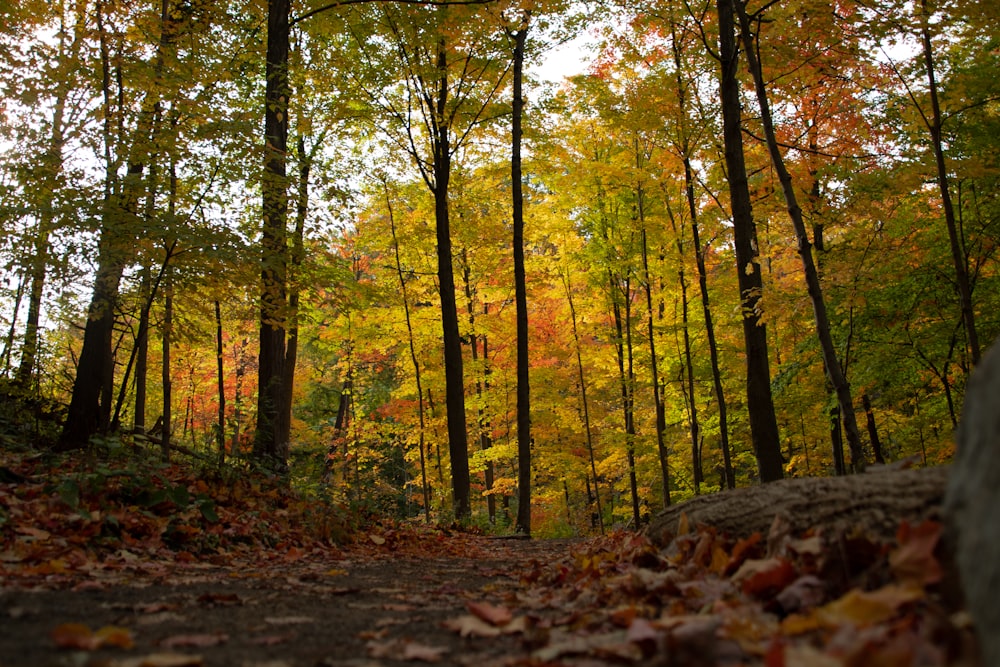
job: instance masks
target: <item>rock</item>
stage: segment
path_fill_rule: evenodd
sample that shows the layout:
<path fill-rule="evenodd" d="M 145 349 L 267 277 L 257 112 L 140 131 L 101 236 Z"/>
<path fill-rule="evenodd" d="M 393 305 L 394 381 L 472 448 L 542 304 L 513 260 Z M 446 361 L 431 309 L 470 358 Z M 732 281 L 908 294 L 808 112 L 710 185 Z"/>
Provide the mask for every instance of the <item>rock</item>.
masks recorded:
<path fill-rule="evenodd" d="M 967 605 L 975 623 L 985 666 L 1000 666 L 1000 345 L 995 344 L 974 371 L 967 387 L 962 418 L 957 434 L 957 450 L 946 492 L 944 508 L 948 542 L 953 551 Z"/>

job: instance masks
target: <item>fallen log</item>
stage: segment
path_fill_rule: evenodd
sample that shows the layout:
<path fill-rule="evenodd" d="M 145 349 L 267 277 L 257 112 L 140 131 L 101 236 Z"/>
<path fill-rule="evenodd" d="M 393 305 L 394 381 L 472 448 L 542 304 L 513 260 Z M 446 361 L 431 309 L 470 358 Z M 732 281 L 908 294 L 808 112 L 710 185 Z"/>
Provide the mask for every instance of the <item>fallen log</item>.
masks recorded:
<path fill-rule="evenodd" d="M 736 538 L 746 537 L 756 532 L 766 536 L 776 516 L 783 515 L 794 533 L 814 529 L 851 532 L 856 530 L 880 538 L 892 539 L 903 519 L 914 523 L 928 518 L 939 519 L 949 472 L 949 465 L 917 469 L 874 469 L 861 475 L 821 478 L 793 478 L 753 487 L 743 488 L 697 497 L 658 512 L 645 531 L 654 543 L 664 547 L 676 536 L 681 516 L 685 514 L 691 527 L 703 524 Z"/>

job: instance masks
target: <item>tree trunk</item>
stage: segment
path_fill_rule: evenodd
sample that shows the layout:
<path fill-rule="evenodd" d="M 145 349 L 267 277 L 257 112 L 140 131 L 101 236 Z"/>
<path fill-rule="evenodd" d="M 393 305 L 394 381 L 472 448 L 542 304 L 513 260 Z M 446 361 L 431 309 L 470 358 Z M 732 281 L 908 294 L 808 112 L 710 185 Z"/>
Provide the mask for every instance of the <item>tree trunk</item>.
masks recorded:
<path fill-rule="evenodd" d="M 147 304 L 151 305 L 153 298 L 152 279 L 150 275 L 150 269 L 147 264 L 143 269 L 140 290 L 140 297 L 143 307 L 139 319 L 136 343 L 135 384 L 133 419 L 133 426 L 132 430 L 134 434 L 146 434 L 145 422 L 148 368 L 149 320 L 150 309 Z"/>
<path fill-rule="evenodd" d="M 865 411 L 866 417 L 867 428 L 874 455 L 875 462 L 879 464 L 885 464 L 885 461 L 874 415 L 870 398 L 867 393 L 862 393 L 862 403 Z"/>
<path fill-rule="evenodd" d="M 976 328 L 972 298 L 972 290 L 968 273 L 966 253 L 963 247 L 950 193 L 949 180 L 944 154 L 942 131 L 943 118 L 941 113 L 930 32 L 930 19 L 927 8 L 927 0 L 920 0 L 921 18 L 921 43 L 931 105 L 931 119 L 923 116 L 930 132 L 937 173 L 937 177 L 948 234 L 954 267 L 962 317 L 966 330 L 972 365 L 978 364 L 980 357 L 980 347 Z"/>
<path fill-rule="evenodd" d="M 761 486 L 737 489 L 697 497 L 658 513 L 646 532 L 656 544 L 664 546 L 677 534 L 681 516 L 685 515 L 691 527 L 703 523 L 735 538 L 744 538 L 756 532 L 766 537 L 776 516 L 782 515 L 794 534 L 821 527 L 826 536 L 837 530 L 868 532 L 879 538 L 893 539 L 902 520 L 917 522 L 927 518 L 939 518 L 949 470 L 947 466 L 929 468 L 881 471 L 843 477 L 792 478 Z"/>
<path fill-rule="evenodd" d="M 641 247 L 644 289 L 647 308 L 647 331 L 650 353 L 650 369 L 653 388 L 655 415 L 655 425 L 660 471 L 663 485 L 662 496 L 663 507 L 671 505 L 670 488 L 670 474 L 668 452 L 664 439 L 666 427 L 665 408 L 661 391 L 654 327 L 654 311 L 653 307 L 651 277 L 649 268 L 647 231 L 645 218 L 644 193 L 642 186 L 638 185 L 636 190 L 638 215 L 641 234 Z M 638 144 L 635 148 L 637 168 L 641 168 Z"/>
<path fill-rule="evenodd" d="M 768 96 L 760 62 L 756 54 L 754 36 L 751 30 L 750 20 L 746 13 L 744 0 L 733 0 L 736 6 L 741 28 L 743 43 L 754 82 L 767 144 L 773 166 L 777 172 L 797 240 L 797 247 L 802 263 L 808 291 L 812 304 L 817 336 L 819 340 L 826 371 L 836 393 L 851 455 L 851 466 L 855 472 L 862 472 L 866 466 L 850 388 L 836 353 L 824 299 L 807 232 L 790 173 L 786 169 L 775 132 Z"/>
<path fill-rule="evenodd" d="M 516 522 L 516 532 L 531 535 L 531 456 L 528 324 L 524 248 L 524 226 L 521 159 L 522 121 L 524 102 L 522 88 L 524 53 L 530 15 L 525 11 L 519 28 L 514 34 L 512 122 L 512 151 L 511 162 L 513 225 L 513 250 L 516 314 L 516 348 L 518 464 L 518 512 Z"/>
<path fill-rule="evenodd" d="M 163 398 L 161 440 L 161 455 L 164 461 L 169 461 L 172 415 L 171 411 L 172 401 L 171 368 L 171 341 L 173 310 L 173 268 L 168 265 L 165 277 L 164 300 L 164 313 L 162 327 L 162 392 Z"/>
<path fill-rule="evenodd" d="M 260 339 L 258 374 L 258 410 L 253 457 L 264 466 L 282 472 L 287 468 L 290 415 L 286 413 L 285 361 L 286 293 L 287 265 L 286 226 L 288 205 L 286 163 L 289 99 L 291 92 L 288 69 L 290 0 L 268 0 L 264 146 L 265 156 L 262 184 L 262 205 Z"/>
<path fill-rule="evenodd" d="M 218 407 L 217 441 L 218 449 L 218 463 L 221 468 L 225 461 L 225 428 L 226 400 L 224 366 L 224 354 L 223 327 L 220 302 L 217 298 L 214 302 L 214 310 L 216 322 L 216 351 L 217 363 Z"/>
<path fill-rule="evenodd" d="M 717 0 L 720 36 L 720 93 L 723 118 L 723 135 L 733 221 L 733 229 L 738 279 L 742 305 L 742 316 L 747 365 L 747 401 L 752 438 L 761 481 L 770 482 L 782 478 L 783 474 L 779 435 L 771 391 L 766 326 L 761 316 L 762 276 L 756 246 L 756 228 L 753 218 L 743 148 L 739 83 L 733 0 Z"/>
<path fill-rule="evenodd" d="M 435 212 L 439 287 L 442 323 L 446 389 L 446 408 L 452 479 L 453 508 L 456 519 L 464 520 L 470 517 L 470 482 L 465 405 L 463 360 L 456 302 L 448 200 L 451 163 L 450 131 L 444 119 L 448 96 L 447 63 L 444 45 L 440 43 L 437 64 L 439 80 L 436 99 L 437 113 L 434 117 L 433 162 Z"/>
<path fill-rule="evenodd" d="M 623 286 L 625 314 L 613 293 L 613 314 L 616 336 L 616 350 L 619 369 L 625 432 L 628 473 L 634 526 L 638 529 L 641 519 L 635 461 L 635 441 L 636 431 L 634 421 L 634 386 L 633 353 L 631 335 L 631 291 L 630 280 L 626 279 Z M 616 282 L 612 276 L 611 283 L 612 290 L 616 290 Z"/>
<path fill-rule="evenodd" d="M 425 409 L 420 368 L 416 352 L 414 332 L 411 318 L 407 285 L 402 268 L 394 217 L 394 211 L 388 188 L 388 182 L 383 180 L 396 269 L 402 295 L 410 356 L 414 369 L 418 407 L 419 429 L 418 437 L 419 455 L 425 522 L 430 524 L 430 496 L 426 470 L 425 441 Z"/>
<path fill-rule="evenodd" d="M 466 248 L 462 249 L 463 280 L 470 335 L 471 356 L 476 377 L 475 384 L 477 411 L 477 432 L 481 449 L 486 452 L 491 446 L 490 426 L 484 407 L 485 398 L 484 391 L 484 384 L 488 387 L 488 383 L 484 383 L 483 378 L 487 374 L 486 366 L 488 359 L 487 338 L 483 335 L 482 376 L 479 375 L 480 358 L 478 342 L 479 338 L 475 328 L 475 307 L 471 285 L 471 270 L 468 263 Z M 487 507 L 490 523 L 495 523 L 495 499 L 491 492 L 493 488 L 493 463 L 488 460 L 484 473 L 484 478 L 486 489 Z"/>
<path fill-rule="evenodd" d="M 151 151 L 154 132 L 154 123 L 159 105 L 159 92 L 169 51 L 174 51 L 177 25 L 165 0 L 161 5 L 160 36 L 153 59 L 153 81 L 142 103 L 129 154 L 128 166 L 120 197 L 114 197 L 111 183 L 116 177 L 110 158 L 107 167 L 106 197 L 104 202 L 97 254 L 97 267 L 80 356 L 66 420 L 56 446 L 61 451 L 86 447 L 91 436 L 108 431 L 112 404 L 114 362 L 112 348 L 113 323 L 120 282 L 131 249 L 134 220 L 143 188 L 142 175 Z M 110 99 L 110 79 L 106 65 L 103 79 L 106 105 Z M 102 19 L 98 6 L 98 22 Z"/>
<path fill-rule="evenodd" d="M 578 379 L 580 387 L 586 442 L 592 478 L 594 482 L 593 493 L 596 503 L 597 516 L 600 533 L 604 535 L 603 511 L 595 459 L 586 386 L 577 318 L 572 295 L 572 288 L 568 271 L 563 274 L 563 280 L 570 310 L 575 353 L 578 372 Z"/>

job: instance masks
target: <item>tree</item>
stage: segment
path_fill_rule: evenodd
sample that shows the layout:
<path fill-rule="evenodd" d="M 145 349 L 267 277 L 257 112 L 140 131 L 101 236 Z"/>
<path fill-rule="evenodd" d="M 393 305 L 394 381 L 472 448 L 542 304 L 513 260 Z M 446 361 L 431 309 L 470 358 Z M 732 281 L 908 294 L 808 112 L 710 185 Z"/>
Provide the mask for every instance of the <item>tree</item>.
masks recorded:
<path fill-rule="evenodd" d="M 795 190 L 777 141 L 769 100 L 753 36 L 760 33 L 752 29 L 751 20 L 747 13 L 744 0 L 735 0 L 736 12 L 740 24 L 741 34 L 761 113 L 765 136 L 772 163 L 778 175 L 796 237 L 798 252 L 801 258 L 809 295 L 812 302 L 817 336 L 820 342 L 825 369 L 837 395 L 840 417 L 843 421 L 851 453 L 851 466 L 855 472 L 864 472 L 865 462 L 851 392 L 835 350 L 826 306 L 809 239 Z"/>
<path fill-rule="evenodd" d="M 719 28 L 720 96 L 722 101 L 723 131 L 733 225 L 737 270 L 742 306 L 742 317 L 747 364 L 746 389 L 752 437 L 761 481 L 768 482 L 783 478 L 780 442 L 771 389 L 766 326 L 762 318 L 763 281 L 757 250 L 756 228 L 753 218 L 743 150 L 738 62 L 733 0 L 716 0 Z"/>

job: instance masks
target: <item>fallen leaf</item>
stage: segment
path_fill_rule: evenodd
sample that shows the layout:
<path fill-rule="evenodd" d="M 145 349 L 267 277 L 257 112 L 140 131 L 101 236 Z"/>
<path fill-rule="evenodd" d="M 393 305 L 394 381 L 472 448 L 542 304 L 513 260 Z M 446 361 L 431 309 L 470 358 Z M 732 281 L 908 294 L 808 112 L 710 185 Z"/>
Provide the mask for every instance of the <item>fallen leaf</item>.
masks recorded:
<path fill-rule="evenodd" d="M 189 634 L 177 635 L 163 639 L 159 643 L 160 646 L 168 649 L 188 647 L 195 647 L 202 648 L 214 646 L 225 643 L 229 638 L 227 634 L 221 633 L 207 633 L 205 634 Z"/>
<path fill-rule="evenodd" d="M 204 663 L 202 656 L 198 655 L 191 655 L 175 653 L 155 653 L 155 654 L 111 662 L 109 667 L 203 667 Z"/>
<path fill-rule="evenodd" d="M 896 585 L 891 585 L 869 592 L 853 589 L 842 597 L 818 609 L 818 616 L 823 623 L 829 626 L 836 627 L 844 623 L 850 623 L 859 626 L 867 626 L 884 622 L 895 616 L 901 606 L 924 597 L 922 590 Z"/>
<path fill-rule="evenodd" d="M 478 637 L 495 637 L 501 635 L 503 631 L 500 628 L 490 624 L 478 617 L 466 614 L 443 622 L 441 626 L 458 633 L 463 637 L 475 636 Z"/>
<path fill-rule="evenodd" d="M 467 609 L 474 615 L 483 620 L 495 626 L 502 626 L 508 623 L 512 620 L 513 616 L 512 612 L 506 607 L 493 605 L 485 602 L 480 602 L 470 601 L 466 603 Z"/>
<path fill-rule="evenodd" d="M 822 580 L 813 575 L 804 575 L 797 579 L 778 594 L 776 599 L 786 613 L 797 612 L 815 607 L 822 603 L 826 592 L 826 586 Z"/>
<path fill-rule="evenodd" d="M 373 534 L 369 534 L 369 538 L 371 542 L 375 544 L 380 546 L 386 544 L 386 539 L 379 535 Z"/>
<path fill-rule="evenodd" d="M 313 623 L 316 620 L 312 617 L 306 616 L 288 616 L 284 617 L 269 617 L 264 619 L 264 623 L 271 625 L 289 625 Z"/>
<path fill-rule="evenodd" d="M 890 553 L 889 560 L 893 572 L 902 582 L 911 582 L 919 586 L 937 583 L 942 579 L 942 568 L 934 553 L 940 540 L 943 526 L 939 522 L 928 520 L 915 527 L 904 521 L 897 532 L 899 547 Z"/>
<path fill-rule="evenodd" d="M 733 581 L 742 584 L 742 589 L 745 594 L 761 597 L 781 591 L 795 579 L 797 574 L 793 566 L 786 559 L 778 557 L 759 560 L 753 559 L 747 560 L 733 576 Z"/>
<path fill-rule="evenodd" d="M 94 632 L 94 638 L 97 642 L 98 647 L 115 647 L 125 649 L 130 649 L 134 647 L 134 639 L 131 631 L 122 627 L 112 626 L 105 626 Z"/>
<path fill-rule="evenodd" d="M 447 647 L 432 647 L 404 639 L 397 639 L 387 642 L 380 642 L 370 641 L 365 645 L 370 657 L 407 661 L 439 662 L 444 654 L 448 652 Z"/>
<path fill-rule="evenodd" d="M 96 649 L 97 645 L 94 639 L 93 632 L 87 625 L 79 623 L 65 623 L 54 628 L 50 634 L 51 638 L 59 648 L 67 649 L 90 650 Z"/>

